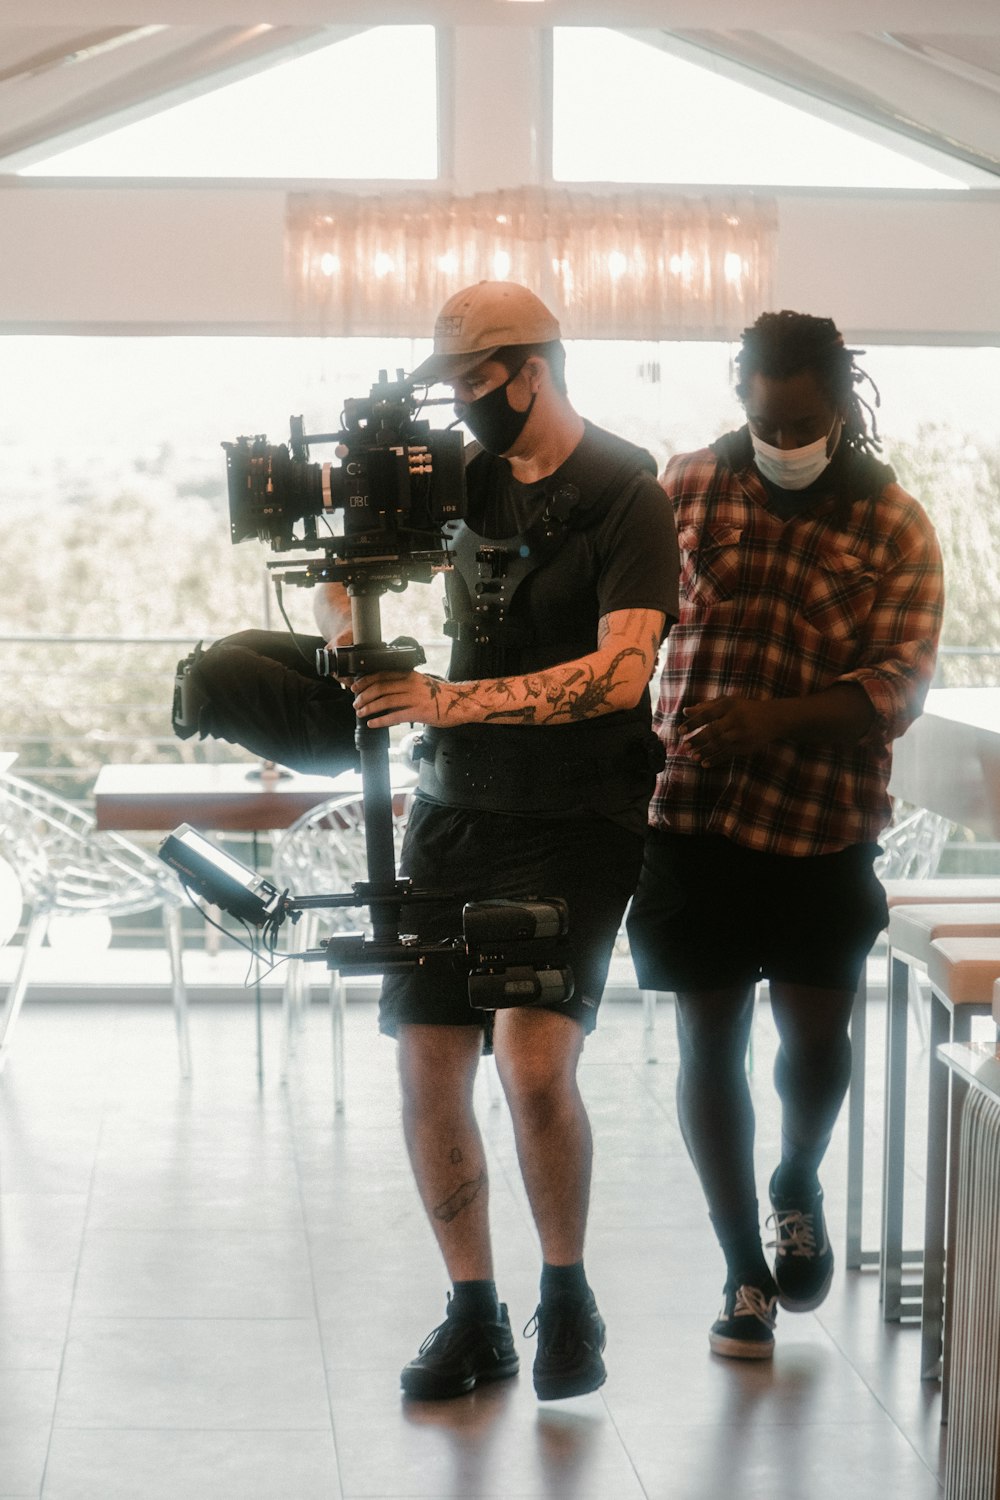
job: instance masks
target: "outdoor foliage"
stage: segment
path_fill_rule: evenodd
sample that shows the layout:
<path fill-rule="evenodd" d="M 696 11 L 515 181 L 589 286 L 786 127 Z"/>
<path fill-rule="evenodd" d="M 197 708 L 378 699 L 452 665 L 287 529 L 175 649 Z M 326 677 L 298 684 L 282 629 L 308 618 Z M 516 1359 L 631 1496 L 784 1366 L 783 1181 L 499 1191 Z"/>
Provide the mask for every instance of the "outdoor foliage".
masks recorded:
<path fill-rule="evenodd" d="M 208 642 L 239 629 L 264 624 L 266 591 L 272 629 L 286 629 L 266 569 L 267 559 L 293 561 L 293 554 L 276 555 L 252 539 L 232 546 L 223 484 L 214 495 L 163 493 L 163 481 L 136 472 L 129 491 L 115 496 L 79 495 L 58 505 L 40 547 L 35 506 L 8 502 L 5 546 L 7 586 L 0 597 L 0 637 L 42 637 L 31 642 L 3 640 L 0 667 L 8 683 L 7 702 L 18 707 L 5 728 L 5 740 L 19 747 L 19 770 L 60 770 L 59 789 L 78 794 L 89 788 L 102 762 L 124 759 L 154 761 L 238 757 L 241 752 L 228 744 L 175 738 L 169 722 L 176 664 L 198 639 Z M 406 633 L 428 642 L 441 639 L 440 581 L 432 585 L 414 584 L 402 595 L 386 595 L 382 608 L 384 638 Z M 287 587 L 282 591 L 285 610 L 294 629 L 314 634 L 311 590 Z M 440 671 L 446 659 L 440 649 L 431 661 Z"/>
<path fill-rule="evenodd" d="M 130 475 L 113 494 L 76 473 L 40 523 L 36 498 L 5 501 L 4 587 L 0 600 L 0 636 L 43 637 L 34 643 L 4 641 L 0 658 L 10 709 L 4 737 L 19 748 L 21 769 L 59 770 L 61 788 L 85 795 L 104 760 L 230 758 L 239 751 L 222 743 L 176 740 L 170 728 L 170 710 L 175 664 L 193 643 L 264 622 L 266 547 L 253 541 L 231 546 L 222 468 L 195 464 L 166 448 L 135 463 Z M 948 601 L 944 640 L 949 647 L 1000 649 L 1000 449 L 980 446 L 951 429 L 928 424 L 913 443 L 887 445 L 885 454 L 904 486 L 924 504 L 938 532 L 946 562 Z M 412 635 L 429 644 L 431 669 L 442 670 L 446 659 L 439 581 L 382 598 L 383 636 Z M 938 679 L 949 685 L 995 683 L 999 678 L 991 655 L 944 657 Z M 311 591 L 286 587 L 285 606 L 295 629 L 313 632 Z M 271 625 L 285 628 L 271 596 Z M 175 637 L 166 644 L 150 643 L 148 637 Z"/>
<path fill-rule="evenodd" d="M 885 457 L 894 467 L 901 484 L 923 504 L 935 526 L 944 557 L 947 598 L 942 642 L 945 647 L 997 652 L 997 656 L 943 654 L 938 675 L 943 686 L 996 685 L 1000 677 L 1000 447 L 984 447 L 950 429 L 930 423 L 922 425 L 913 443 L 887 445 Z"/>

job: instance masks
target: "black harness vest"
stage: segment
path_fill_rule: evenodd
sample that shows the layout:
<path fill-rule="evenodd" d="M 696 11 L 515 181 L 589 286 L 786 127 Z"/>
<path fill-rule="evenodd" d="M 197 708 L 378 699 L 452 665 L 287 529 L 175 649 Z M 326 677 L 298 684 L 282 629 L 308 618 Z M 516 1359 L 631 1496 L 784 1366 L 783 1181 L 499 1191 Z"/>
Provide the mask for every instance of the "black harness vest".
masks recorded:
<path fill-rule="evenodd" d="M 451 524 L 451 550 L 454 561 L 445 631 L 461 649 L 463 678 L 492 678 L 540 670 L 590 654 L 597 646 L 592 630 L 557 641 L 540 640 L 526 611 L 511 619 L 512 600 L 527 579 L 556 553 L 568 530 L 598 525 L 625 486 L 643 471 L 655 474 L 655 463 L 646 451 L 588 424 L 585 440 L 550 483 L 540 517 L 522 533 L 501 539 L 485 538 L 462 521 Z M 469 725 L 443 731 L 431 727 L 421 732 L 419 790 L 436 802 L 485 810 L 564 814 L 569 811 L 626 805 L 651 782 L 659 743 L 646 723 L 613 714 L 566 725 L 514 726 Z"/>

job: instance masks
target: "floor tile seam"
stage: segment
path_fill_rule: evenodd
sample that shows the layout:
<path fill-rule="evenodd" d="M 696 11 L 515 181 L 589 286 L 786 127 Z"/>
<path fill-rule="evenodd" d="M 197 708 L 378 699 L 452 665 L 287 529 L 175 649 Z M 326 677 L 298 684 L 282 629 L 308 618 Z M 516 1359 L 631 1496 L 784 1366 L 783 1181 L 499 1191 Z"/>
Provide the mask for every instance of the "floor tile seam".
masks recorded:
<path fill-rule="evenodd" d="M 78 1325 L 103 1323 L 186 1323 L 209 1324 L 234 1323 L 247 1324 L 307 1324 L 314 1325 L 318 1322 L 313 1315 L 289 1315 L 273 1314 L 256 1316 L 241 1314 L 209 1315 L 205 1314 L 109 1313 L 79 1313 L 74 1320 Z"/>
<path fill-rule="evenodd" d="M 39 1494 L 44 1495 L 52 1449 L 52 1444 L 56 1428 L 68 1348 L 74 1323 L 74 1314 L 87 1235 L 93 1205 L 94 1187 L 105 1129 L 110 1095 L 110 1084 L 105 1072 L 105 1084 L 102 1094 L 102 1109 L 94 1146 L 94 1152 L 86 1197 L 86 1204 L 68 1307 L 62 1352 L 56 1377 L 49 1437 L 43 1462 Z M 112 1030 L 112 1043 L 118 1028 L 117 1021 Z"/>
<path fill-rule="evenodd" d="M 631 1071 L 637 1078 L 639 1089 L 647 1100 L 651 1102 L 657 1114 L 671 1124 L 677 1124 L 674 1108 L 674 1095 L 672 1090 L 666 1098 L 660 1097 L 659 1088 L 653 1085 L 653 1078 L 662 1079 L 664 1069 L 657 1062 L 655 1074 L 647 1071 L 651 1066 L 647 1061 L 640 1070 L 633 1065 Z M 675 1059 L 668 1066 L 672 1067 L 675 1077 L 677 1069 L 677 1060 Z"/>
<path fill-rule="evenodd" d="M 611 1407 L 608 1403 L 606 1391 L 600 1390 L 598 1394 L 608 1422 L 626 1459 L 640 1491 L 645 1500 L 649 1500 L 649 1492 L 644 1483 L 637 1467 L 635 1458 L 629 1445 L 625 1440 Z M 343 1499 L 348 1500 L 348 1496 Z"/>
<path fill-rule="evenodd" d="M 323 1373 L 330 1436 L 333 1444 L 333 1459 L 337 1478 L 338 1496 L 331 1496 L 329 1500 L 343 1500 L 344 1490 L 341 1451 L 334 1412 L 334 1392 L 331 1377 L 331 1370 L 322 1331 L 321 1300 L 317 1274 L 317 1250 L 309 1231 L 309 1221 L 303 1177 L 303 1164 L 296 1148 L 294 1158 L 298 1198 L 306 1244 L 306 1253 L 314 1311 L 312 1321 L 315 1327 Z M 297 1145 L 293 1092 L 286 1082 L 285 1090 L 286 1104 L 292 1128 L 293 1144 Z"/>
<path fill-rule="evenodd" d="M 57 1424 L 59 1433 L 79 1432 L 84 1433 L 108 1432 L 162 1434 L 167 1432 L 188 1433 L 222 1433 L 240 1436 L 256 1432 L 267 1433 L 326 1433 L 327 1429 L 314 1426 L 298 1425 L 248 1427 L 222 1423 L 201 1427 L 170 1425 L 159 1426 L 146 1423 L 125 1423 L 112 1426 L 105 1424 L 100 1425 L 73 1422 Z"/>
<path fill-rule="evenodd" d="M 137 1428 L 118 1427 L 96 1421 L 90 1426 L 77 1422 L 70 1424 L 56 1423 L 52 1437 L 65 1433 L 88 1433 L 105 1435 L 118 1432 L 143 1432 L 169 1434 L 204 1434 L 218 1432 L 237 1435 L 265 1435 L 308 1434 L 321 1435 L 334 1441 L 329 1422 L 322 1425 L 296 1427 L 257 1425 L 236 1428 L 218 1427 L 209 1423 L 201 1424 L 191 1421 L 181 1424 L 174 1420 L 159 1428 L 145 1426 Z M 327 1496 L 324 1500 L 344 1500 L 339 1490 L 336 1494 Z M 44 1479 L 42 1493 L 44 1497 Z"/>
<path fill-rule="evenodd" d="M 305 1243 L 309 1232 L 305 1225 L 292 1227 L 287 1230 L 265 1230 L 255 1227 L 250 1228 L 239 1225 L 220 1224 L 209 1227 L 193 1224 L 151 1228 L 144 1225 L 119 1225 L 95 1224 L 90 1231 L 95 1243 L 100 1239 L 106 1243 L 113 1238 L 134 1240 L 140 1237 L 167 1242 L 180 1239 L 208 1244 L 219 1239 L 243 1246 L 248 1241 L 258 1241 L 258 1248 L 273 1246 L 276 1250 L 293 1246 L 298 1242 Z"/>
<path fill-rule="evenodd" d="M 842 1419 L 818 1417 L 814 1420 L 803 1419 L 800 1413 L 783 1418 L 769 1419 L 758 1424 L 758 1428 L 769 1433 L 776 1429 L 790 1429 L 807 1434 L 812 1430 L 835 1432 L 841 1430 L 847 1432 L 868 1430 L 874 1432 L 884 1431 L 885 1422 L 874 1417 L 857 1419 L 853 1416 L 846 1416 Z M 710 1421 L 659 1421 L 657 1431 L 661 1433 L 691 1434 L 701 1432 L 718 1436 L 719 1423 Z M 937 1473 L 929 1468 L 925 1459 L 911 1444 L 905 1434 L 889 1416 L 888 1420 L 899 1435 L 908 1445 L 921 1465 L 937 1479 Z"/>
<path fill-rule="evenodd" d="M 873 1399 L 877 1406 L 923 1466 L 935 1479 L 939 1478 L 938 1466 L 931 1468 L 926 1459 L 909 1434 L 900 1424 L 872 1382 L 855 1363 L 847 1349 L 832 1328 L 824 1322 L 820 1310 L 815 1314 L 817 1321 L 827 1334 L 833 1346 L 844 1359 Z"/>
<path fill-rule="evenodd" d="M 59 1365 L 54 1362 L 44 1365 L 26 1364 L 22 1363 L 10 1364 L 0 1364 L 0 1378 L 7 1375 L 50 1374 L 59 1369 Z M 5 1426 L 2 1415 L 0 1415 L 0 1429 Z"/>

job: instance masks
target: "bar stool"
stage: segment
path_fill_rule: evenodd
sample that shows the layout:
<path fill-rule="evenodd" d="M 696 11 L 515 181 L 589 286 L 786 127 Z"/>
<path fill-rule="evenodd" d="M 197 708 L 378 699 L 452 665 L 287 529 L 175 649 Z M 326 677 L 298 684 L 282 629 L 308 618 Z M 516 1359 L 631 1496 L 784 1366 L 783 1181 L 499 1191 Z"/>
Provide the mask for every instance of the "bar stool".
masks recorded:
<path fill-rule="evenodd" d="M 891 907 L 888 934 L 889 951 L 883 1151 L 883 1190 L 881 1224 L 880 1289 L 884 1321 L 896 1321 L 921 1308 L 920 1292 L 903 1286 L 903 1264 L 920 1263 L 921 1255 L 902 1250 L 906 1113 L 907 1015 L 912 971 L 927 968 L 933 941 L 947 937 L 1000 937 L 1000 902 L 902 904 Z M 935 1060 L 931 1050 L 932 1072 Z"/>
<path fill-rule="evenodd" d="M 880 1263 L 881 1251 L 862 1249 L 862 1217 L 863 1211 L 867 985 L 863 969 L 855 997 L 851 1022 L 852 1066 L 848 1104 L 847 1226 L 845 1264 L 849 1270 Z M 890 912 L 897 905 L 1000 902 L 1000 878 L 980 877 L 883 878 Z"/>
<path fill-rule="evenodd" d="M 926 1193 L 921 1332 L 921 1364 L 922 1378 L 942 1377 L 942 1421 L 947 1416 L 948 1336 L 945 1291 L 946 1266 L 954 1264 L 954 1241 L 960 1113 L 967 1086 L 938 1059 L 936 1048 L 950 1042 L 968 1043 L 973 1016 L 993 1014 L 993 997 L 1000 975 L 1000 937 L 947 936 L 932 941 L 926 965 L 931 991 L 930 1050 Z"/>

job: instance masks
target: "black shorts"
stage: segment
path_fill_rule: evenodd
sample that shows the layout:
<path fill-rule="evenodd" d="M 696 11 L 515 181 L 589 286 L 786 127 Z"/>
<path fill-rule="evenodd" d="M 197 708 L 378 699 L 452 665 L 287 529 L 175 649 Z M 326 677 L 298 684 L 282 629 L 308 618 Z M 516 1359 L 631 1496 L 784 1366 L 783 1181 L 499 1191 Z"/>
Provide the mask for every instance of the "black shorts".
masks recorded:
<path fill-rule="evenodd" d="M 455 900 L 415 905 L 406 909 L 403 926 L 427 941 L 439 941 L 461 934 L 464 902 L 499 897 L 561 897 L 569 907 L 568 959 L 576 986 L 571 1000 L 545 1006 L 580 1022 L 589 1033 L 594 1027 L 615 940 L 641 867 L 643 836 L 604 819 L 550 819 L 444 807 L 416 798 L 402 847 L 400 869 L 417 888 L 455 892 Z M 491 1037 L 493 1013 L 471 1007 L 465 969 L 436 965 L 387 973 L 381 990 L 379 1030 L 394 1036 L 400 1023 L 479 1026 Z"/>
<path fill-rule="evenodd" d="M 889 921 L 885 893 L 871 867 L 880 847 L 866 842 L 826 855 L 795 857 L 753 851 L 720 836 L 685 836 L 651 829 L 647 836 L 641 877 L 628 919 L 628 933 L 639 984 L 644 989 L 694 991 L 748 985 L 764 978 L 813 987 L 854 991 L 870 946 Z"/>

